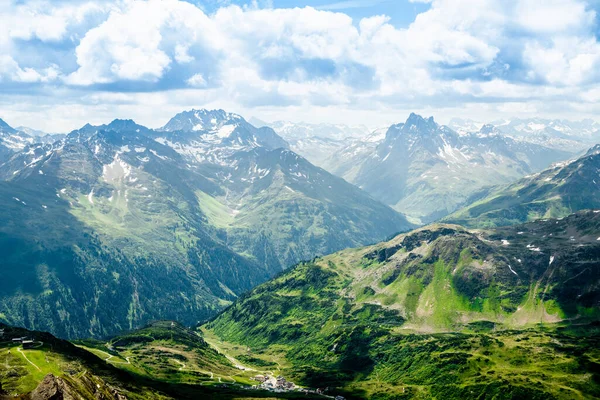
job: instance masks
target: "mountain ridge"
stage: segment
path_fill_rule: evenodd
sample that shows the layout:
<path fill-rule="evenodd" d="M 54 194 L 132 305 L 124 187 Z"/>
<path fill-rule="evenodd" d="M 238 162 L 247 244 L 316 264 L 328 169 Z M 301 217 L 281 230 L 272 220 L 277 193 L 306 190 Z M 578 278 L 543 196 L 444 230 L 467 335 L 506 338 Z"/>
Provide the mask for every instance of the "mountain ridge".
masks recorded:
<path fill-rule="evenodd" d="M 457 223 L 467 226 L 491 227 L 508 225 L 530 221 L 535 219 L 564 217 L 573 212 L 586 209 L 600 209 L 600 201 L 598 197 L 597 172 L 600 168 L 600 146 L 596 145 L 588 150 L 582 157 L 559 163 L 545 170 L 522 179 L 512 184 L 497 189 L 487 196 L 444 218 L 445 221 Z"/>
<path fill-rule="evenodd" d="M 390 126 L 383 140 L 373 145 L 366 145 L 350 151 L 342 151 L 335 155 L 329 165 L 333 172 L 362 188 L 381 201 L 423 223 L 431 222 L 456 210 L 474 194 L 484 188 L 505 183 L 546 167 L 550 162 L 566 159 L 570 153 L 543 147 L 536 144 L 516 141 L 503 135 L 494 134 L 494 130 L 486 126 L 476 133 L 460 134 L 443 125 L 438 125 L 432 117 L 426 119 L 412 112 L 406 122 Z M 352 163 L 344 162 L 344 157 L 351 157 Z"/>
<path fill-rule="evenodd" d="M 151 319 L 169 318 L 192 324 L 211 316 L 244 292 L 298 261 L 347 247 L 374 242 L 412 226 L 400 215 L 348 183 L 314 166 L 294 153 L 277 145 L 283 142 L 268 128 L 260 130 L 235 117 L 236 126 L 220 137 L 211 130 L 158 132 L 139 125 L 131 120 L 117 120 L 98 126 L 86 125 L 53 144 L 34 143 L 15 153 L 0 168 L 2 202 L 7 213 L 2 214 L 2 250 L 17 273 L 10 282 L 0 285 L 0 318 L 12 324 L 49 330 L 64 337 L 101 336 L 136 327 Z M 214 150 L 211 157 L 197 158 L 205 149 Z M 105 305 L 117 301 L 119 306 L 108 312 Z M 17 228 L 24 220 L 31 228 Z M 186 146 L 196 146 L 198 152 L 188 151 Z"/>

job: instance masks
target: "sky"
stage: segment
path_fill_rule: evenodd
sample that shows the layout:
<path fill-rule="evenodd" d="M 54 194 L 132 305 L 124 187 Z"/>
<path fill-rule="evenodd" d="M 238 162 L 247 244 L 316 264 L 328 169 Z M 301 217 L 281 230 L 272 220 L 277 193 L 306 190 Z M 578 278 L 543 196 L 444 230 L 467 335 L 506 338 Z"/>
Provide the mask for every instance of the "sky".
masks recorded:
<path fill-rule="evenodd" d="M 162 126 L 176 113 L 193 108 L 219 108 L 268 121 L 281 120 L 358 124 L 377 128 L 402 121 L 413 111 L 445 123 L 454 116 L 485 122 L 503 118 L 530 117 L 579 119 L 594 118 L 600 110 L 600 51 L 598 15 L 600 0 L 135 0 L 1 0 L 0 5 L 0 117 L 13 126 L 22 125 L 50 132 L 66 132 L 88 123 L 101 124 L 116 118 L 129 118 L 153 128 Z"/>

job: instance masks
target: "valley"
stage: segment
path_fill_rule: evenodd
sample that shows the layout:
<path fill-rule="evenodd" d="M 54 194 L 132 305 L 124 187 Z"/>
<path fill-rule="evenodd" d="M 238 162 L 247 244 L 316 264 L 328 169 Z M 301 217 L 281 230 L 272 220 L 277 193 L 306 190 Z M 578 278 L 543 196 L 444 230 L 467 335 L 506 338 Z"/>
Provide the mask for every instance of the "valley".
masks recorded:
<path fill-rule="evenodd" d="M 3 345 L 12 352 L 0 370 L 4 391 L 31 392 L 46 375 L 69 376 L 66 387 L 81 389 L 90 380 L 130 399 L 143 392 L 143 398 L 194 398 L 202 393 L 213 398 L 321 398 L 340 396 L 346 399 L 455 398 L 475 397 L 553 399 L 594 398 L 600 395 L 600 367 L 597 282 L 600 247 L 597 240 L 600 214 L 588 210 L 559 220 L 553 219 L 491 230 L 468 230 L 456 225 L 433 224 L 373 246 L 347 250 L 300 264 L 246 294 L 213 319 L 193 330 L 171 321 L 154 322 L 146 327 L 102 340 L 74 340 L 74 346 L 49 335 L 4 327 L 4 337 L 26 336 L 42 347 L 14 352 L 18 345 Z"/>
<path fill-rule="evenodd" d="M 596 183 L 598 146 L 578 156 L 546 141 L 527 141 L 487 124 L 475 132 L 456 131 L 412 113 L 407 122 L 370 133 L 366 128 L 335 127 L 340 135 L 324 146 L 322 133 L 334 127 L 273 123 L 287 135 L 285 139 L 267 126 L 256 127 L 240 116 L 223 110 L 193 110 L 177 114 L 163 128 L 151 129 L 125 119 L 102 125 L 86 125 L 52 142 L 29 138 L 25 132 L 17 133 L 25 142 L 9 151 L 0 166 L 0 222 L 0 248 L 6 257 L 0 289 L 0 329 L 8 340 L 0 343 L 0 396 L 49 399 L 52 393 L 89 399 L 212 399 L 299 398 L 376 399 L 482 398 L 583 399 L 599 397 L 600 279 L 600 218 Z M 293 150 L 315 154 L 313 161 L 355 182 L 363 178 L 362 189 L 314 164 Z M 314 152 L 314 147 L 336 151 L 333 159 Z M 20 131 L 3 128 L 11 136 Z"/>

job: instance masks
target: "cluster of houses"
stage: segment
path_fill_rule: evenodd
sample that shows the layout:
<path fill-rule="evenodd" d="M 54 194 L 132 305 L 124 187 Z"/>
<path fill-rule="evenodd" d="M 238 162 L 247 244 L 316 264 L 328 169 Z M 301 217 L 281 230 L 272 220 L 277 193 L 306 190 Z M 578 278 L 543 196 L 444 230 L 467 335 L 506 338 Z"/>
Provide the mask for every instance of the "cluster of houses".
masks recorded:
<path fill-rule="evenodd" d="M 322 389 L 311 389 L 298 387 L 294 383 L 287 381 L 284 377 L 280 376 L 277 377 L 271 376 L 258 375 L 250 379 L 258 382 L 258 384 L 252 388 L 267 390 L 278 393 L 292 391 L 296 391 L 308 394 L 312 394 L 325 395 L 326 390 Z M 341 396 L 332 397 L 326 396 L 338 400 L 345 400 L 345 398 Z"/>
<path fill-rule="evenodd" d="M 272 376 L 257 375 L 252 379 L 258 382 L 257 389 L 263 389 L 275 392 L 284 392 L 291 391 L 297 389 L 297 387 L 294 383 L 287 381 L 284 377 L 280 376 L 276 377 Z"/>

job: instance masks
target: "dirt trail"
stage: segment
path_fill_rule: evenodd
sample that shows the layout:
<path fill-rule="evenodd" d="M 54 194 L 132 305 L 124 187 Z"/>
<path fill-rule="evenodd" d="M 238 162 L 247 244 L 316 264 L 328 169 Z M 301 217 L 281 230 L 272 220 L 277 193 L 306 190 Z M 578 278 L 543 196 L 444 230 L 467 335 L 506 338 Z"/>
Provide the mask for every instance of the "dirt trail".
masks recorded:
<path fill-rule="evenodd" d="M 254 371 L 256 372 L 257 370 L 247 367 L 243 365 L 237 360 L 233 357 L 228 354 L 224 351 L 212 341 L 206 340 L 206 338 L 203 339 L 219 353 L 223 355 L 233 364 L 235 368 L 245 371 Z"/>
<path fill-rule="evenodd" d="M 104 359 L 105 362 L 109 362 L 115 364 L 131 364 L 130 359 L 132 357 L 125 357 L 126 362 L 118 361 L 112 361 L 111 359 L 115 356 L 108 353 L 102 350 L 98 349 L 93 349 L 99 352 L 103 353 L 108 356 L 108 357 Z"/>
<path fill-rule="evenodd" d="M 41 369 L 35 364 L 30 360 L 27 357 L 24 352 L 23 352 L 21 347 L 18 347 L 17 350 L 25 359 L 27 362 L 34 366 L 37 370 L 41 372 Z"/>

